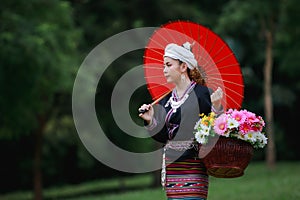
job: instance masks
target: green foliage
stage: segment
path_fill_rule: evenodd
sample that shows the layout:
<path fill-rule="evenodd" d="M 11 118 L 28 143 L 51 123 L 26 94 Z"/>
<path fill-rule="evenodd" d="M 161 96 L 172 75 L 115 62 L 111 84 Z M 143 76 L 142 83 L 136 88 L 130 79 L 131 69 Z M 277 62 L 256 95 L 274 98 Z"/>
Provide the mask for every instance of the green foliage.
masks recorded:
<path fill-rule="evenodd" d="M 300 11 L 299 1 L 293 0 L 286 0 L 282 6 L 282 11 L 280 14 L 280 29 L 276 36 L 278 42 L 276 46 L 276 55 L 277 55 L 280 68 L 280 73 L 286 74 L 294 80 L 300 83 L 298 78 L 300 73 L 299 62 L 300 52 L 299 48 L 300 44 L 299 38 L 300 32 L 300 27 L 299 23 L 300 17 L 299 13 Z M 281 51 L 282 48 L 285 51 Z M 297 89 L 299 90 L 299 86 Z"/>
<path fill-rule="evenodd" d="M 24 133 L 28 133 L 36 126 L 37 120 L 37 116 L 43 114 L 50 109 L 53 102 L 53 98 L 55 93 L 69 91 L 72 84 L 72 74 L 76 68 L 77 61 L 76 56 L 76 48 L 79 37 L 79 31 L 74 27 L 70 5 L 66 2 L 57 0 L 53 1 L 49 1 L 31 0 L 27 1 L 5 0 L 0 9 L 0 17 L 1 21 L 0 28 L 0 89 L 1 93 L 6 95 L 0 97 L 0 137 L 12 138 Z"/>

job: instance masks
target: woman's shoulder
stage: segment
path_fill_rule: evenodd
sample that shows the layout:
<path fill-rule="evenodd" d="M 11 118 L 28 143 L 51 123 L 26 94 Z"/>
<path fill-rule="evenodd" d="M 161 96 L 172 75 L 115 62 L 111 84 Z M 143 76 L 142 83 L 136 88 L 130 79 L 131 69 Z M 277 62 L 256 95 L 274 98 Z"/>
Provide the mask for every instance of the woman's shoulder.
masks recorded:
<path fill-rule="evenodd" d="M 211 105 L 210 90 L 207 86 L 201 85 L 198 84 L 194 89 L 195 89 L 196 96 L 197 96 L 201 112 L 201 113 L 208 114 L 211 110 Z"/>
<path fill-rule="evenodd" d="M 210 90 L 207 86 L 198 84 L 196 84 L 195 88 L 194 86 L 194 91 L 195 91 L 197 95 L 210 94 Z"/>

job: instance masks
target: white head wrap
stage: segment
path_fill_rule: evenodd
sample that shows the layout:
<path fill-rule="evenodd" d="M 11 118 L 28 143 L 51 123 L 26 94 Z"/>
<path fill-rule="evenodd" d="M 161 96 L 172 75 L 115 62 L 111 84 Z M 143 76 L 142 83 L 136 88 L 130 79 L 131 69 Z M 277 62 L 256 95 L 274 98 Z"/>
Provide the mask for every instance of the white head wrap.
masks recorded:
<path fill-rule="evenodd" d="M 175 59 L 177 59 L 187 64 L 187 65 L 189 69 L 195 69 L 193 68 L 197 67 L 197 60 L 196 60 L 194 55 L 191 51 L 191 44 L 188 42 L 187 42 L 182 45 L 184 46 L 180 46 L 176 44 L 172 43 L 168 44 L 165 49 L 164 57 L 169 57 Z"/>

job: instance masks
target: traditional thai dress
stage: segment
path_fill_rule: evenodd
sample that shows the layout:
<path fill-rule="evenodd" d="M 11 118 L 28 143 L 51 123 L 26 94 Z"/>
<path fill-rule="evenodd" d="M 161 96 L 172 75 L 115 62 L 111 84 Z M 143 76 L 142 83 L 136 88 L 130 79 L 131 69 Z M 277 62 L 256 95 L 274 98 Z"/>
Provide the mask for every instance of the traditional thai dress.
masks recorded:
<path fill-rule="evenodd" d="M 175 90 L 160 101 L 159 104 L 154 107 L 155 115 L 152 124 L 148 125 L 147 128 L 152 137 L 156 140 L 164 144 L 163 162 L 162 171 L 162 184 L 165 189 L 168 200 L 176 199 L 197 200 L 206 199 L 208 192 L 208 176 L 204 165 L 201 159 L 198 158 L 198 146 L 194 140 L 194 128 L 196 123 L 199 119 L 199 114 L 203 113 L 208 114 L 211 110 L 211 103 L 209 91 L 207 87 L 192 82 L 186 90 L 184 94 L 181 98 L 178 97 Z"/>

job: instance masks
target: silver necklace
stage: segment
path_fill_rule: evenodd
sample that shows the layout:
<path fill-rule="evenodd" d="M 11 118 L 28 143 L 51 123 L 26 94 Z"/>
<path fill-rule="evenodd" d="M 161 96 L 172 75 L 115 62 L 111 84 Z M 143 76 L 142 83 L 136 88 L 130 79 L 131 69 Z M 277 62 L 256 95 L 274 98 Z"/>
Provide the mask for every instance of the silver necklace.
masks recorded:
<path fill-rule="evenodd" d="M 177 109 L 184 103 L 189 96 L 189 94 L 185 94 L 179 101 L 175 101 L 172 96 L 170 98 L 168 102 L 169 102 L 173 110 L 173 113 L 176 113 Z"/>
<path fill-rule="evenodd" d="M 170 104 L 173 110 L 173 113 L 176 113 L 177 109 L 184 103 L 189 96 L 189 94 L 193 89 L 195 85 L 194 81 L 193 83 L 192 81 L 191 85 L 186 91 L 183 97 L 181 97 L 179 101 L 175 101 L 174 99 L 176 99 L 174 92 L 175 92 L 174 90 L 171 96 L 165 105 L 165 107 L 168 107 Z"/>

